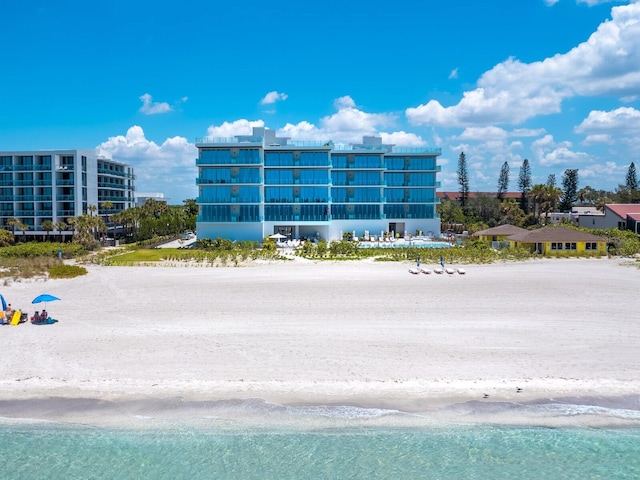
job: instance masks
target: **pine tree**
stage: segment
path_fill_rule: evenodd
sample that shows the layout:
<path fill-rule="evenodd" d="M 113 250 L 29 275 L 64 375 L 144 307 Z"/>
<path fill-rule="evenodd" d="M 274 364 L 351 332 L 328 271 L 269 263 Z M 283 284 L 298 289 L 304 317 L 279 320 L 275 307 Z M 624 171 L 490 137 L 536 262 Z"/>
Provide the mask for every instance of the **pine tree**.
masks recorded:
<path fill-rule="evenodd" d="M 505 161 L 501 169 L 499 178 L 498 183 L 498 190 L 497 197 L 501 202 L 504 198 L 504 194 L 508 191 L 509 177 L 509 167 L 508 162 Z"/>
<path fill-rule="evenodd" d="M 469 181 L 465 155 L 464 152 L 461 152 L 458 162 L 458 168 L 457 172 L 458 176 L 458 181 L 460 188 L 459 192 L 460 194 L 460 200 L 463 211 L 466 207 L 469 193 Z"/>
<path fill-rule="evenodd" d="M 578 169 L 566 169 L 562 178 L 562 195 L 558 207 L 561 212 L 570 212 L 573 206 L 577 202 L 578 198 L 577 192 L 578 190 Z"/>
<path fill-rule="evenodd" d="M 631 192 L 638 189 L 638 182 L 636 170 L 634 162 L 632 162 L 629 167 L 626 177 L 626 185 L 627 189 Z"/>
<path fill-rule="evenodd" d="M 549 174 L 546 184 L 547 186 L 552 187 L 556 187 L 556 175 L 554 174 Z"/>
<path fill-rule="evenodd" d="M 521 193 L 520 204 L 521 209 L 526 213 L 528 213 L 528 205 L 527 196 L 532 184 L 531 176 L 531 172 L 528 159 L 524 159 L 523 163 L 520 169 L 518 183 L 519 192 Z"/>

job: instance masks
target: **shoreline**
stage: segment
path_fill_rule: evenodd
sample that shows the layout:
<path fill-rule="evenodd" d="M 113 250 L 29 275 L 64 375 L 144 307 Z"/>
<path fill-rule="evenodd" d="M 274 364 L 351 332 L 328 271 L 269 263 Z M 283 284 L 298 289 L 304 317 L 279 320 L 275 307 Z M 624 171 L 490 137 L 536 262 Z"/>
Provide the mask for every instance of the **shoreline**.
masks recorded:
<path fill-rule="evenodd" d="M 19 308 L 40 293 L 51 293 L 63 299 L 46 306 L 57 325 L 0 327 L 0 342 L 8 360 L 0 371 L 0 417 L 7 417 L 7 405 L 21 419 L 18 405 L 45 402 L 51 419 L 60 414 L 51 398 L 69 398 L 68 406 L 89 399 L 120 404 L 178 398 L 185 402 L 243 402 L 255 399 L 292 408 L 326 405 L 398 410 L 408 413 L 435 412 L 447 418 L 452 405 L 474 405 L 482 418 L 510 420 L 509 414 L 485 414 L 482 405 L 514 406 L 561 398 L 599 398 L 609 405 L 617 398 L 637 398 L 627 411 L 640 411 L 640 323 L 632 308 L 640 283 L 638 268 L 627 268 L 628 259 L 548 259 L 496 264 L 464 265 L 467 275 L 410 275 L 406 263 L 364 262 L 257 264 L 251 268 L 155 267 L 89 267 L 89 276 L 74 279 L 16 282 L 2 289 L 3 296 Z M 551 423 L 580 423 L 588 418 L 580 413 Z M 613 419 L 615 424 L 639 425 L 633 414 L 627 420 Z M 608 413 L 588 421 L 596 426 Z"/>
<path fill-rule="evenodd" d="M 447 426 L 487 426 L 547 428 L 631 429 L 640 430 L 640 394 L 615 397 L 586 396 L 543 398 L 518 402 L 489 400 L 461 400 L 448 403 L 423 401 L 405 410 L 406 405 L 381 404 L 370 399 L 364 402 L 353 401 L 313 402 L 283 404 L 256 397 L 242 399 L 188 400 L 180 396 L 123 398 L 111 399 L 87 397 L 75 398 L 54 396 L 0 401 L 0 427 L 27 425 L 46 425 L 53 428 L 78 426 L 96 428 L 135 429 L 194 428 L 210 430 L 249 428 L 254 429 L 286 428 L 300 430 L 359 427 L 410 428 L 437 428 Z"/>

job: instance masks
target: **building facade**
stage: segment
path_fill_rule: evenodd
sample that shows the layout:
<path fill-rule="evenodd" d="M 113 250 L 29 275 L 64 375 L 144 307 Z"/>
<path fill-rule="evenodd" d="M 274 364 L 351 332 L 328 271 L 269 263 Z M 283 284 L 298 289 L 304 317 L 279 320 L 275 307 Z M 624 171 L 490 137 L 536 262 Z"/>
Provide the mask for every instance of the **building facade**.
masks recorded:
<path fill-rule="evenodd" d="M 436 179 L 440 167 L 435 163 L 441 150 L 432 148 L 401 148 L 382 144 L 379 137 L 365 137 L 362 144 L 343 146 L 329 142 L 291 142 L 289 138 L 276 137 L 274 131 L 264 128 L 253 128 L 253 135 L 220 139 L 208 138 L 198 140 L 197 176 L 199 214 L 197 222 L 197 238 L 224 238 L 259 241 L 277 232 L 290 238 L 338 240 L 347 232 L 359 237 L 387 232 L 402 236 L 418 232 L 440 234 L 440 221 L 436 211 L 436 188 L 440 186 Z"/>
<path fill-rule="evenodd" d="M 40 150 L 38 151 L 8 151 L 0 152 L 0 227 L 11 230 L 15 228 L 8 224 L 9 219 L 16 219 L 25 227 L 24 235 L 44 235 L 42 224 L 47 221 L 57 224 L 87 212 L 89 206 L 97 207 L 96 214 L 107 216 L 134 206 L 135 176 L 132 167 L 99 154 L 94 150 Z M 72 232 L 60 232 L 64 235 Z"/>

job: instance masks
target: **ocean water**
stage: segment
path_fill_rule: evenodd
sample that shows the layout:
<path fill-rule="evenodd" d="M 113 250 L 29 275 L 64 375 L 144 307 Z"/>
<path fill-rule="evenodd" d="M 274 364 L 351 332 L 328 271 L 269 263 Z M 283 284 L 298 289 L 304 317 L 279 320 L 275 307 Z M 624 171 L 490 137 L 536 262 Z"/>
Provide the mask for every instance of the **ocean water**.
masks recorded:
<path fill-rule="evenodd" d="M 90 425 L 76 422 L 57 422 L 4 416 L 0 425 L 0 479 L 235 479 L 498 479 L 502 478 L 571 479 L 640 479 L 640 428 L 636 426 L 640 413 L 626 401 L 610 406 L 581 405 L 564 402 L 541 402 L 523 406 L 500 404 L 478 406 L 470 402 L 445 410 L 454 417 L 468 419 L 468 413 L 487 415 L 508 412 L 520 420 L 551 423 L 570 420 L 574 426 L 555 427 L 442 421 L 440 412 L 437 419 L 395 411 L 344 406 L 287 407 L 258 400 L 196 404 L 157 403 L 145 411 L 154 415 L 140 415 L 141 406 L 119 405 L 113 410 L 100 403 L 107 421 Z M 90 404 L 73 404 L 90 418 L 97 413 Z M 0 404 L 0 414 L 14 411 L 8 403 Z M 607 426 L 595 428 L 579 425 L 599 423 L 598 418 Z M 616 420 L 625 422 L 626 427 L 611 427 Z M 122 417 L 112 416 L 116 409 Z"/>
<path fill-rule="evenodd" d="M 0 428 L 1 477 L 8 479 L 274 479 L 482 479 L 515 478 L 584 479 L 640 479 L 640 430 L 569 429 L 493 426 L 453 426 L 434 428 L 353 428 L 304 431 L 271 429 L 218 430 L 184 429 L 160 430 L 138 430 L 31 425 Z"/>

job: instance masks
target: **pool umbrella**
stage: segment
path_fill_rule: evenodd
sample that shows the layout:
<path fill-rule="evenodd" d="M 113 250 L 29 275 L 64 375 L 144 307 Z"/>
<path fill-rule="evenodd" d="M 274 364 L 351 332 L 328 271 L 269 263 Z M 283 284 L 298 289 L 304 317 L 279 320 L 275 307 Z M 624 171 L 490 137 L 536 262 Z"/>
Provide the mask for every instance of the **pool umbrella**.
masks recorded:
<path fill-rule="evenodd" d="M 274 239 L 278 240 L 287 238 L 286 236 L 279 233 L 278 233 L 271 235 L 267 238 Z"/>
<path fill-rule="evenodd" d="M 32 304 L 34 304 L 44 302 L 45 304 L 45 310 L 46 308 L 46 303 L 49 302 L 53 301 L 60 300 L 59 298 L 49 294 L 41 294 L 32 300 Z"/>

